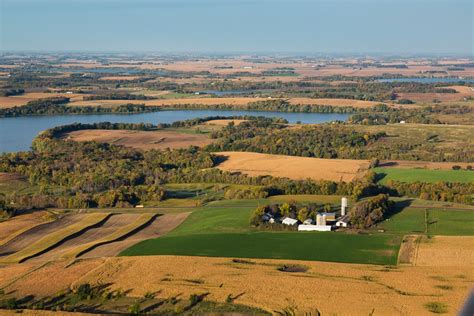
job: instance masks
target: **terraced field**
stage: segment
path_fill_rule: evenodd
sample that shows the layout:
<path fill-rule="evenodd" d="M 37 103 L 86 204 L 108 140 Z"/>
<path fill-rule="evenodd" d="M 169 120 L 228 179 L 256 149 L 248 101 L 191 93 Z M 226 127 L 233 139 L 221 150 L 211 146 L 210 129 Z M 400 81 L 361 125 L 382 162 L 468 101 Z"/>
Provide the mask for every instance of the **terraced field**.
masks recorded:
<path fill-rule="evenodd" d="M 159 237 L 173 229 L 187 217 L 187 213 L 168 214 L 161 216 L 154 213 L 139 213 L 117 214 L 103 212 L 97 213 L 66 215 L 61 217 L 57 220 L 36 224 L 31 228 L 20 229 L 0 246 L 0 263 L 9 263 L 29 261 L 40 262 L 53 261 L 63 259 L 72 259 L 83 256 L 94 257 L 114 256 L 126 248 L 142 240 Z M 17 216 L 12 222 L 21 220 L 23 216 Z"/>
<path fill-rule="evenodd" d="M 33 238 L 33 239 L 29 231 L 25 234 L 30 236 L 24 241 L 28 241 L 24 248 L 21 248 L 17 251 L 1 259 L 2 262 L 9 263 L 22 262 L 45 253 L 59 245 L 73 236 L 80 235 L 88 229 L 95 226 L 99 226 L 108 219 L 112 215 L 109 213 L 93 213 L 82 216 L 82 218 L 75 223 L 69 225 L 63 228 L 52 231 L 45 236 L 39 239 Z"/>

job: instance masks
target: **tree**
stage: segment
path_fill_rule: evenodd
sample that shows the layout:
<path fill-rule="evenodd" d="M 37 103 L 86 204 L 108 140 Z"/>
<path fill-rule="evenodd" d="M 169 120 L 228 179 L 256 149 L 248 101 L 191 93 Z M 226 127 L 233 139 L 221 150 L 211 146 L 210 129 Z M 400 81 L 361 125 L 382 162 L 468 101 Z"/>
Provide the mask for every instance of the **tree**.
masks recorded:
<path fill-rule="evenodd" d="M 298 211 L 297 219 L 301 222 L 303 222 L 310 217 L 310 211 L 305 206 Z"/>

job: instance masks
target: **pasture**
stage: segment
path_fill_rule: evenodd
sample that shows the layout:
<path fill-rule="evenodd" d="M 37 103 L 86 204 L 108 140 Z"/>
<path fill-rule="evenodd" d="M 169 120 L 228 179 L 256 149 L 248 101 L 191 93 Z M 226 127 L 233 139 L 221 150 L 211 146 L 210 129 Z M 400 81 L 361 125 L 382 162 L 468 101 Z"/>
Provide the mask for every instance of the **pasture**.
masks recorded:
<path fill-rule="evenodd" d="M 297 180 L 310 179 L 317 180 L 346 181 L 348 182 L 361 175 L 368 169 L 369 161 L 365 160 L 333 159 L 326 159 L 278 155 L 244 152 L 221 152 L 217 155 L 224 157 L 224 161 L 216 167 L 227 172 L 240 172 L 252 176 L 263 176 L 268 175 L 276 177 L 284 177 Z"/>
<path fill-rule="evenodd" d="M 376 173 L 380 183 L 385 184 L 390 180 L 410 183 L 413 182 L 424 182 L 433 183 L 441 181 L 444 182 L 454 182 L 467 183 L 474 182 L 474 171 L 466 170 L 439 170 L 399 168 L 375 168 L 374 171 Z"/>
<path fill-rule="evenodd" d="M 78 141 L 95 141 L 105 143 L 109 143 L 143 150 L 158 149 L 164 149 L 168 148 L 172 149 L 183 148 L 187 148 L 190 146 L 204 146 L 209 145 L 212 141 L 207 135 L 194 133 L 183 133 L 171 131 L 143 131 L 121 130 L 80 130 L 64 134 L 63 137 L 69 140 Z"/>

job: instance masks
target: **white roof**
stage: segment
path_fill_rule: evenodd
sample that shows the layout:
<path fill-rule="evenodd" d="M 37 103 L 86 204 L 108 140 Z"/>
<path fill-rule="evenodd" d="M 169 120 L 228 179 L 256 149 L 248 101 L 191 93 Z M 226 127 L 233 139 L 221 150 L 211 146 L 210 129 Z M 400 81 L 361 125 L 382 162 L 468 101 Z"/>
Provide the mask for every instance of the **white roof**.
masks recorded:
<path fill-rule="evenodd" d="M 298 227 L 298 231 L 330 231 L 332 230 L 332 226 L 328 225 L 299 225 Z"/>
<path fill-rule="evenodd" d="M 292 218 L 287 217 L 283 219 L 282 224 L 291 225 L 295 225 L 298 221 L 296 219 L 292 219 Z"/>
<path fill-rule="evenodd" d="M 340 218 L 339 218 L 337 222 L 346 223 L 350 222 L 349 221 L 349 217 L 350 216 L 346 215 L 344 216 Z"/>

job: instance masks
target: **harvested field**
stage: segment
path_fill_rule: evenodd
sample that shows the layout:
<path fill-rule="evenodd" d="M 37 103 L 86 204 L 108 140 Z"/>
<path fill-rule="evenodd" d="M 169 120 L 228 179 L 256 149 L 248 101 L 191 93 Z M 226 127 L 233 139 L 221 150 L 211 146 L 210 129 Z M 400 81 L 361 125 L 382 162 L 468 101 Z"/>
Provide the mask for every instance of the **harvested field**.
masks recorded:
<path fill-rule="evenodd" d="M 131 246 L 143 240 L 160 237 L 174 229 L 184 221 L 190 213 L 180 213 L 176 214 L 166 214 L 154 219 L 152 223 L 139 231 L 123 240 L 117 241 L 113 243 L 106 244 L 99 246 L 84 254 L 81 258 L 87 258 L 110 257 L 118 255 L 122 251 Z"/>
<path fill-rule="evenodd" d="M 369 265 L 314 262 L 305 262 L 290 260 L 254 260 L 237 262 L 224 258 L 213 258 L 172 256 L 140 257 L 79 260 L 75 263 L 66 267 L 66 262 L 53 262 L 33 272 L 24 278 L 18 278 L 25 273 L 15 267 L 27 265 L 29 271 L 38 266 L 32 263 L 8 266 L 0 268 L 0 288 L 10 283 L 4 291 L 14 291 L 20 297 L 28 295 L 43 296 L 56 294 L 59 290 L 84 283 L 101 284 L 112 283 L 112 289 L 130 290 L 129 296 L 142 297 L 147 292 L 160 291 L 160 296 L 169 297 L 179 294 L 186 298 L 191 294 L 209 292 L 208 300 L 224 302 L 229 294 L 235 295 L 242 293 L 234 302 L 266 309 L 270 311 L 280 310 L 291 305 L 297 306 L 299 312 L 314 312 L 315 307 L 324 315 L 368 315 L 375 309 L 376 313 L 383 315 L 428 315 L 424 305 L 433 300 L 447 304 L 449 314 L 455 314 L 464 301 L 469 291 L 474 275 L 472 267 L 466 265 L 451 269 L 440 267 L 411 266 L 394 268 Z M 300 264 L 308 267 L 308 272 L 289 273 L 281 272 L 276 269 L 281 265 Z M 437 288 L 441 284 L 452 286 L 451 291 Z M 10 275 L 15 275 L 19 280 L 11 283 Z M 331 295 L 318 295 L 321 293 L 334 293 Z"/>
<path fill-rule="evenodd" d="M 171 105 L 169 106 L 184 104 L 192 104 L 215 105 L 222 104 L 237 105 L 245 105 L 251 102 L 266 100 L 268 99 L 263 98 L 253 98 L 237 97 L 219 98 L 214 98 L 170 98 L 166 99 L 144 100 L 102 100 L 82 101 L 78 101 L 70 103 L 70 105 L 75 106 L 96 106 L 100 105 L 105 106 L 111 106 L 125 104 L 129 103 L 134 104 L 144 104 L 148 106 L 162 106 Z"/>
<path fill-rule="evenodd" d="M 22 233 L 0 246 L 0 258 L 5 258 L 2 257 L 13 253 L 25 248 L 30 245 L 32 240 L 39 240 L 63 227 L 75 224 L 80 221 L 82 215 L 72 215 L 66 216 L 52 222 L 45 223 L 41 225 L 37 225 L 29 230 Z M 7 224 L 16 220 L 15 218 L 12 219 L 0 225 Z"/>
<path fill-rule="evenodd" d="M 173 149 L 180 148 L 186 148 L 190 146 L 205 146 L 211 144 L 212 140 L 207 135 L 201 134 L 192 134 L 167 131 L 142 131 L 120 130 L 82 130 L 70 132 L 64 135 L 65 138 L 75 141 L 95 141 L 104 143 L 108 143 L 145 150 L 156 149 L 162 149 L 169 148 Z"/>
<path fill-rule="evenodd" d="M 244 122 L 248 121 L 247 120 L 239 119 L 221 119 L 219 120 L 213 120 L 207 121 L 202 124 L 206 125 L 225 126 L 226 126 L 231 122 L 232 122 L 237 126 Z"/>
<path fill-rule="evenodd" d="M 70 105 L 75 106 L 111 106 L 129 103 L 136 104 L 144 104 L 148 106 L 169 106 L 191 104 L 214 105 L 224 104 L 238 106 L 244 106 L 252 102 L 269 100 L 267 98 L 255 97 L 194 97 L 190 98 L 172 98 L 149 100 L 94 100 L 88 101 L 76 100 L 71 102 Z M 293 104 L 308 105 L 318 105 L 341 106 L 341 107 L 352 106 L 358 108 L 366 108 L 374 106 L 382 102 L 367 101 L 346 99 L 327 99 L 321 98 L 317 99 L 307 98 L 291 98 L 286 100 Z M 279 98 L 273 98 L 274 100 Z"/>
<path fill-rule="evenodd" d="M 140 76 L 108 76 L 106 77 L 102 77 L 98 80 L 111 81 L 119 81 L 121 80 L 126 81 L 130 81 L 135 80 L 140 78 Z"/>
<path fill-rule="evenodd" d="M 156 214 L 149 213 L 145 213 L 140 215 L 135 216 L 133 222 L 123 225 L 116 230 L 112 233 L 107 235 L 104 237 L 95 239 L 95 240 L 88 243 L 84 244 L 69 251 L 64 255 L 67 258 L 76 258 L 102 245 L 110 244 L 110 243 L 127 238 L 129 236 L 139 231 L 147 226 L 152 223 L 157 216 Z"/>
<path fill-rule="evenodd" d="M 302 179 L 326 180 L 339 181 L 351 181 L 356 177 L 362 174 L 368 169 L 369 163 L 367 160 L 331 159 L 325 159 L 301 157 L 243 152 L 220 152 L 219 154 L 227 159 L 221 163 L 218 168 L 225 171 L 234 172 L 239 172 L 253 176 L 259 176 L 270 175 L 276 177 L 284 177 L 297 180 Z"/>
<path fill-rule="evenodd" d="M 452 166 L 459 166 L 463 169 L 470 165 L 472 166 L 472 163 L 464 163 L 458 162 L 454 163 L 448 162 L 440 162 L 418 161 L 411 161 L 393 160 L 391 161 L 382 161 L 379 163 L 379 167 L 388 168 L 396 168 L 411 169 L 416 168 L 436 170 L 452 170 Z"/>
<path fill-rule="evenodd" d="M 474 93 L 433 93 L 397 93 L 397 99 L 408 99 L 420 103 L 430 103 L 434 101 L 432 100 L 437 100 L 443 102 L 447 102 L 462 101 L 466 98 L 474 95 Z"/>
<path fill-rule="evenodd" d="M 417 253 L 418 249 L 419 243 L 421 236 L 415 235 L 408 235 L 403 238 L 403 239 L 399 252 L 398 260 L 398 264 L 413 264 L 416 258 Z"/>
<path fill-rule="evenodd" d="M 474 237 L 470 236 L 435 236 L 431 238 L 423 238 L 420 243 L 415 262 L 415 266 L 438 267 L 458 267 L 467 266 L 474 267 Z"/>
<path fill-rule="evenodd" d="M 56 260 L 62 257 L 75 257 L 76 254 L 83 250 L 82 247 L 89 247 L 98 242 L 121 231 L 121 229 L 132 223 L 140 217 L 140 215 L 132 214 L 114 214 L 104 223 L 97 227 L 92 228 L 74 238 L 69 239 L 57 247 L 43 254 L 32 259 L 33 260 L 43 261 Z M 152 214 L 144 214 L 143 215 L 149 216 Z"/>
<path fill-rule="evenodd" d="M 332 99 L 328 98 L 319 98 L 315 99 L 307 98 L 292 98 L 288 100 L 293 104 L 308 105 L 325 105 L 338 107 L 339 106 L 351 106 L 355 108 L 369 108 L 380 104 L 384 102 L 368 101 L 358 100 L 346 99 L 336 98 Z"/>
<path fill-rule="evenodd" d="M 0 223 L 0 248 L 11 240 L 23 233 L 35 227 L 49 222 L 53 220 L 53 219 L 50 213 L 45 211 L 39 211 L 16 216 L 6 221 Z"/>
<path fill-rule="evenodd" d="M 44 98 L 61 97 L 67 97 L 71 99 L 71 102 L 77 101 L 81 101 L 86 94 L 80 94 L 54 93 L 33 92 L 29 93 L 25 93 L 21 95 L 5 97 L 0 97 L 0 108 L 6 108 L 25 105 L 30 101 L 36 100 Z"/>
<path fill-rule="evenodd" d="M 75 223 L 54 231 L 39 239 L 35 238 L 31 236 L 31 231 L 26 232 L 26 235 L 30 235 L 26 241 L 28 242 L 26 246 L 18 250 L 14 253 L 2 258 L 1 261 L 5 263 L 10 263 L 23 262 L 39 255 L 51 249 L 77 234 L 80 234 L 88 229 L 100 224 L 107 220 L 107 218 L 112 214 L 108 213 L 90 213 L 92 214 L 83 215 L 79 221 Z M 23 237 L 21 235 L 17 237 Z"/>

